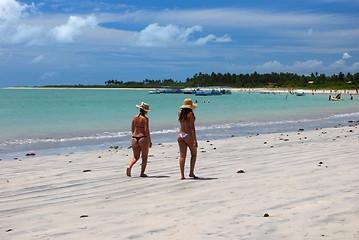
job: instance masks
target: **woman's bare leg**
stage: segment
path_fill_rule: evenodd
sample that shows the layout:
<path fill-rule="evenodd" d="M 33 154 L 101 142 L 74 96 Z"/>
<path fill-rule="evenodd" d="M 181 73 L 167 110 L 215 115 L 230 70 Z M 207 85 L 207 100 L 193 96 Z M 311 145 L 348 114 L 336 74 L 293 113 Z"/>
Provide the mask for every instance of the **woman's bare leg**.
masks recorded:
<path fill-rule="evenodd" d="M 149 176 L 145 174 L 146 166 L 147 166 L 148 152 L 148 145 L 145 147 L 140 148 L 142 149 L 142 157 L 141 172 L 140 177 L 147 177 Z"/>
<path fill-rule="evenodd" d="M 145 173 L 146 168 L 147 164 L 148 155 L 149 151 L 149 147 L 148 140 L 145 136 L 145 138 L 141 138 L 139 141 L 139 145 L 141 149 L 142 154 L 141 155 L 142 161 L 141 168 L 141 172 L 140 177 L 148 177 Z"/>
<path fill-rule="evenodd" d="M 178 137 L 178 141 L 180 153 L 179 164 L 180 165 L 181 179 L 185 179 L 184 175 L 185 161 L 187 150 L 187 145 L 185 141 L 180 137 Z"/>
<path fill-rule="evenodd" d="M 196 147 L 192 145 L 193 146 L 189 146 L 191 154 L 190 169 L 189 177 L 197 178 L 197 176 L 195 176 L 194 171 L 197 155 L 197 149 Z"/>
<path fill-rule="evenodd" d="M 127 176 L 130 177 L 131 177 L 131 171 L 134 164 L 136 163 L 140 156 L 141 149 L 139 145 L 138 145 L 136 140 L 133 139 L 132 141 L 132 145 L 133 155 L 134 155 L 130 160 L 129 166 L 128 167 L 126 171 Z"/>

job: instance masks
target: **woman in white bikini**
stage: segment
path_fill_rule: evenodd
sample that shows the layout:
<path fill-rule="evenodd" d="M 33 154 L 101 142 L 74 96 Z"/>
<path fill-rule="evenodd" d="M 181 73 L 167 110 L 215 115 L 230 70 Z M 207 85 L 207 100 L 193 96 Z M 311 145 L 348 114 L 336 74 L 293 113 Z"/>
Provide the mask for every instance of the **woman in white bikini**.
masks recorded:
<path fill-rule="evenodd" d="M 180 107 L 182 109 L 178 113 L 180 125 L 180 129 L 178 139 L 179 148 L 180 152 L 180 157 L 179 162 L 181 174 L 181 179 L 185 179 L 184 174 L 185 160 L 187 152 L 187 147 L 189 148 L 191 153 L 190 170 L 189 177 L 197 178 L 194 173 L 194 169 L 196 161 L 197 155 L 197 149 L 198 145 L 196 137 L 195 122 L 195 118 L 194 114 L 192 110 L 196 108 L 198 105 L 193 103 L 191 99 L 188 98 L 184 100 L 184 105 Z"/>
<path fill-rule="evenodd" d="M 126 172 L 127 176 L 131 177 L 131 171 L 132 167 L 137 161 L 140 157 L 142 151 L 142 159 L 141 172 L 140 177 L 149 177 L 145 173 L 147 163 L 149 148 L 153 147 L 152 146 L 149 129 L 149 120 L 145 115 L 151 111 L 148 104 L 142 102 L 141 105 L 136 105 L 136 107 L 140 109 L 140 113 L 134 116 L 132 122 L 132 144 L 133 156 L 130 161 L 129 165 Z"/>

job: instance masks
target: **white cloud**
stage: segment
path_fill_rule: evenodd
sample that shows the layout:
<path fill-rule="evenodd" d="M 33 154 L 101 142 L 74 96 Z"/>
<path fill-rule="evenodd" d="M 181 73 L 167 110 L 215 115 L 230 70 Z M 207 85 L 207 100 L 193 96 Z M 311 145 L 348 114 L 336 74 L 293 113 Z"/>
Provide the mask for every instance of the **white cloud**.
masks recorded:
<path fill-rule="evenodd" d="M 10 23 L 17 20 L 22 17 L 27 9 L 32 9 L 34 8 L 34 4 L 30 5 L 24 4 L 22 4 L 14 0 L 1 0 L 0 3 L 0 28 L 5 26 Z"/>
<path fill-rule="evenodd" d="M 260 66 L 255 67 L 258 68 L 263 71 L 268 71 L 272 72 L 279 71 L 283 71 L 285 67 L 276 60 L 275 61 L 271 61 L 267 62 Z"/>
<path fill-rule="evenodd" d="M 51 32 L 56 41 L 61 42 L 73 42 L 73 38 L 79 35 L 84 31 L 87 29 L 91 28 L 95 28 L 97 25 L 97 21 L 95 17 L 93 16 L 89 16 L 86 18 L 84 18 L 76 16 L 70 16 L 68 21 L 66 24 L 53 28 Z"/>
<path fill-rule="evenodd" d="M 349 53 L 345 52 L 342 57 L 342 59 L 348 59 L 352 57 Z"/>
<path fill-rule="evenodd" d="M 230 37 L 227 35 L 224 36 L 219 38 L 212 34 L 209 34 L 209 35 L 203 38 L 199 38 L 195 43 L 197 45 L 204 45 L 208 43 L 209 42 L 228 42 L 232 41 Z"/>
<path fill-rule="evenodd" d="M 294 70 L 299 71 L 316 71 L 316 69 L 320 69 L 323 68 L 323 63 L 322 61 L 314 60 L 308 60 L 304 62 L 300 61 L 296 61 L 292 67 L 290 67 Z"/>
<path fill-rule="evenodd" d="M 330 65 L 329 67 L 334 70 L 336 70 L 343 71 L 340 69 L 344 69 L 346 67 L 345 63 L 346 63 L 343 59 L 339 59 L 341 60 L 338 60 L 331 64 Z"/>
<path fill-rule="evenodd" d="M 357 62 L 353 63 L 354 64 L 350 67 L 350 71 L 353 72 L 359 72 L 359 62 Z"/>
<path fill-rule="evenodd" d="M 44 60 L 44 55 L 40 55 L 38 56 L 31 61 L 33 63 L 38 63 Z"/>
<path fill-rule="evenodd" d="M 359 72 L 359 62 L 356 62 L 351 65 L 347 65 L 343 59 L 341 59 L 327 65 L 324 65 L 323 61 L 315 60 L 300 61 L 296 61 L 293 65 L 286 65 L 282 64 L 278 61 L 270 61 L 265 63 L 261 65 L 256 65 L 254 70 L 261 72 L 291 72 L 299 74 L 309 74 L 315 72 L 326 72 L 330 74 L 341 72 Z"/>
<path fill-rule="evenodd" d="M 169 24 L 165 26 L 161 26 L 157 23 L 149 25 L 139 33 L 135 34 L 136 44 L 140 46 L 151 47 L 166 46 L 171 45 L 175 45 L 179 43 L 186 43 L 199 45 L 203 45 L 209 42 L 227 42 L 231 41 L 230 37 L 226 35 L 220 38 L 219 38 L 212 34 L 209 34 L 208 36 L 191 41 L 191 36 L 196 32 L 202 31 L 202 27 L 198 25 L 192 27 L 186 28 L 181 28 L 175 25 Z"/>
<path fill-rule="evenodd" d="M 42 36 L 44 29 L 42 26 L 34 25 L 28 25 L 22 24 L 18 26 L 17 27 L 16 32 L 12 37 L 11 41 L 14 43 L 23 43 L 34 44 L 39 44 L 43 41 Z"/>

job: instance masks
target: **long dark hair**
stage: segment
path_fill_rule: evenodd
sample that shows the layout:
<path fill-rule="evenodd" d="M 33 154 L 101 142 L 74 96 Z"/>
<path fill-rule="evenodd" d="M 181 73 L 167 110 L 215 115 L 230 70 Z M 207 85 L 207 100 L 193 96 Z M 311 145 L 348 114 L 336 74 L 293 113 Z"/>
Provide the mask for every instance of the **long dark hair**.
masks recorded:
<path fill-rule="evenodd" d="M 182 108 L 180 114 L 178 121 L 179 119 L 179 121 L 187 119 L 188 115 L 188 114 L 192 112 L 192 113 L 194 117 L 195 120 L 195 117 L 193 113 L 192 109 L 188 108 Z"/>

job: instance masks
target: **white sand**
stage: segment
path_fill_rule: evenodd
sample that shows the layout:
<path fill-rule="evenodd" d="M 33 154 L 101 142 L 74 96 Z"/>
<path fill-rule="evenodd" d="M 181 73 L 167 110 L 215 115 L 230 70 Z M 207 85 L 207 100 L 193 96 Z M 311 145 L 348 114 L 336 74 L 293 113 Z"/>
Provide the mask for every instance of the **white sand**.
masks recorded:
<path fill-rule="evenodd" d="M 43 156 L 27 157 L 17 160 L 0 162 L 0 239 L 206 239 L 359 239 L 359 130 L 353 126 L 316 130 L 318 131 L 284 134 L 271 134 L 247 137 L 239 137 L 200 143 L 196 172 L 203 179 L 197 180 L 179 180 L 178 151 L 176 143 L 153 146 L 151 150 L 147 172 L 152 178 L 139 178 L 140 161 L 134 166 L 131 179 L 124 174 L 132 153 L 131 149 L 105 149 L 97 152 L 75 153 L 64 156 Z M 188 175 L 188 160 L 185 171 Z M 246 173 L 236 173 L 242 169 Z M 270 217 L 263 217 L 266 212 Z"/>

